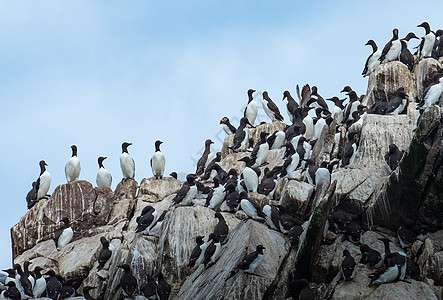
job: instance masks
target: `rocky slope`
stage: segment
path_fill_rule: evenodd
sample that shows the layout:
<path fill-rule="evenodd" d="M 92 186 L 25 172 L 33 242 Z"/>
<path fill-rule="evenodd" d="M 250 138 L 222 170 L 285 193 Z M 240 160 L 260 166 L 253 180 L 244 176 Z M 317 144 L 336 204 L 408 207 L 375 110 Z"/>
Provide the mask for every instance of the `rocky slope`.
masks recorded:
<path fill-rule="evenodd" d="M 148 178 L 139 184 L 132 180 L 119 183 L 116 190 L 94 188 L 88 181 L 76 181 L 58 186 L 50 198 L 37 203 L 11 230 L 14 263 L 31 262 L 31 271 L 38 265 L 45 270 L 52 269 L 65 278 L 81 277 L 83 281 L 78 293 L 85 286 L 95 286 L 90 294 L 100 299 L 124 299 L 119 284 L 123 271 L 116 266 L 125 263 L 129 264 L 140 288 L 147 282 L 147 276 L 161 271 L 172 288 L 171 299 L 286 299 L 293 292 L 290 278 L 298 276 L 293 266 L 299 266 L 304 247 L 292 247 L 287 235 L 269 228 L 264 224 L 251 220 L 244 222 L 244 213 L 222 212 L 230 229 L 228 240 L 222 247 L 220 258 L 215 265 L 206 269 L 201 265 L 195 269 L 188 269 L 188 261 L 198 235 L 209 236 L 217 222 L 212 209 L 204 207 L 205 198 L 194 199 L 194 206 L 178 207 L 171 202 L 183 183 L 171 178 L 158 179 Z M 381 252 L 384 245 L 377 239 L 387 237 L 397 245 L 391 250 L 401 250 L 395 233 L 399 226 L 408 223 L 422 223 L 432 227 L 433 233 L 424 242 L 416 241 L 406 252 L 419 266 L 422 279 L 370 287 L 368 276 L 373 270 L 358 264 L 354 281 L 342 281 L 339 272 L 343 250 L 347 248 L 358 263 L 361 255 L 358 246 L 348 241 L 344 235 L 320 230 L 314 257 L 308 265 L 311 284 L 326 299 L 442 299 L 443 273 L 443 234 L 441 184 L 441 130 L 431 140 L 423 138 L 423 130 L 416 130 L 418 122 L 427 122 L 424 117 L 441 123 L 441 109 L 433 106 L 420 117 L 413 100 L 422 95 L 422 84 L 441 64 L 433 59 L 423 59 L 412 74 L 404 64 L 394 62 L 383 65 L 370 75 L 367 92 L 362 104 L 370 106 L 373 102 L 382 101 L 400 87 L 404 87 L 409 96 L 409 105 L 406 114 L 395 116 L 367 115 L 363 123 L 354 167 L 338 168 L 331 175 L 336 188 L 324 197 L 325 204 L 328 198 L 332 207 L 318 213 L 320 218 L 330 210 L 343 209 L 361 217 L 364 233 L 360 241 Z M 318 191 L 300 174 L 299 180 L 280 179 L 273 200 L 252 192 L 249 196 L 257 200 L 262 207 L 266 204 L 285 204 L 292 215 L 302 216 L 313 211 L 313 201 L 321 202 Z M 136 219 L 147 204 L 153 206 L 159 214 L 167 210 L 162 228 L 148 235 L 135 233 Z M 265 258 L 253 275 L 240 272 L 231 274 L 238 262 L 259 244 L 265 245 Z M 56 250 L 53 239 L 59 227 L 58 221 L 66 216 L 70 219 L 75 239 L 60 251 Z M 223 144 L 221 165 L 224 170 L 235 169 L 240 172 L 245 164 L 237 161 L 246 153 L 233 153 L 228 147 L 232 145 L 232 136 L 228 136 Z M 101 248 L 100 239 L 103 235 L 116 247 L 109 270 L 97 270 L 97 259 Z M 391 174 L 383 157 L 392 142 L 403 150 L 409 149 L 397 171 Z M 262 131 L 271 132 L 285 129 L 286 125 L 279 122 L 272 122 L 249 129 L 249 136 L 257 142 Z M 270 150 L 266 160 L 268 169 L 283 164 L 284 149 Z M 423 145 L 422 161 L 417 161 L 415 145 Z M 322 160 L 332 160 L 331 152 L 323 151 Z M 325 129 L 322 141 L 327 141 Z M 405 185 L 416 184 L 408 190 Z M 402 199 L 409 199 L 403 207 Z M 408 197 L 412 190 L 415 198 Z M 428 128 L 428 123 L 423 123 L 422 127 Z M 308 232 L 306 239 L 312 238 Z"/>

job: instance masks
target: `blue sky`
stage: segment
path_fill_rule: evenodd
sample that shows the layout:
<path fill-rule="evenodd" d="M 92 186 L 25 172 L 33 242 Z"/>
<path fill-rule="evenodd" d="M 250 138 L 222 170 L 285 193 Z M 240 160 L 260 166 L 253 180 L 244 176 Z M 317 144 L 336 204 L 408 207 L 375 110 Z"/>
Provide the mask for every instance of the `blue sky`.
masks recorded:
<path fill-rule="evenodd" d="M 239 118 L 246 102 L 248 89 L 267 90 L 286 118 L 286 111 L 281 100 L 284 89 L 295 93 L 295 84 L 318 85 L 319 93 L 326 98 L 336 96 L 345 85 L 351 85 L 359 94 L 365 93 L 367 81 L 360 75 L 371 48 L 363 45 L 370 39 L 374 39 L 381 49 L 391 37 L 393 27 L 399 28 L 401 38 L 411 31 L 422 37 L 425 30 L 415 27 L 426 19 L 434 30 L 441 26 L 442 4 L 437 1 L 395 1 L 336 2 L 328 1 L 149 1 L 27 1 L 25 5 L 16 1 L 0 1 L 0 99 L 2 114 L 0 121 L 2 144 L 0 148 L 0 181 L 2 212 L 0 231 L 0 267 L 7 268 L 11 262 L 9 230 L 26 211 L 25 197 L 39 173 L 38 161 L 45 159 L 52 177 L 51 194 L 57 185 L 65 183 L 64 166 L 71 154 L 70 145 L 76 144 L 82 168 L 80 178 L 95 184 L 98 156 L 106 154 L 105 167 L 113 174 L 113 188 L 121 178 L 119 163 L 122 141 L 134 143 L 128 150 L 136 162 L 136 181 L 152 176 L 148 161 L 153 153 L 155 140 L 162 139 L 162 148 L 167 160 L 166 173 L 173 171 L 183 174 L 195 171 L 195 163 L 207 137 L 214 140 L 213 150 L 219 150 L 224 136 L 219 121 L 224 116 Z M 410 48 L 418 43 L 411 40 Z"/>

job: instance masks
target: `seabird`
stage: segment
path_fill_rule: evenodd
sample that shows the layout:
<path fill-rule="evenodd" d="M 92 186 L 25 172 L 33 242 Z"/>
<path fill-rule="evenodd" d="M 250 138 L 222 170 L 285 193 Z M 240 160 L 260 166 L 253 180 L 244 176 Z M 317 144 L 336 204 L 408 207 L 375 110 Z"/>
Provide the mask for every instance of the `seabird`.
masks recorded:
<path fill-rule="evenodd" d="M 248 95 L 248 103 L 244 111 L 244 117 L 246 117 L 248 119 L 250 127 L 251 126 L 253 126 L 255 122 L 258 112 L 258 105 L 256 101 L 254 100 L 253 95 L 253 93 L 256 91 L 253 89 L 249 89 L 247 93 Z"/>
<path fill-rule="evenodd" d="M 7 299 L 22 299 L 22 296 L 19 290 L 16 286 L 15 282 L 11 281 L 4 285 L 8 287 L 7 290 L 3 291 L 1 295 Z"/>
<path fill-rule="evenodd" d="M 403 249 L 411 247 L 414 242 L 415 242 L 416 238 L 416 237 L 413 231 L 404 225 L 403 225 L 399 227 L 397 231 L 397 236 L 399 240 L 400 244 Z"/>
<path fill-rule="evenodd" d="M 247 273 L 253 274 L 255 270 L 260 264 L 263 260 L 264 256 L 263 250 L 267 248 L 265 248 L 262 244 L 257 245 L 256 250 L 248 254 L 246 254 L 242 261 L 237 264 L 236 268 L 240 269 Z"/>
<path fill-rule="evenodd" d="M 403 112 L 406 107 L 408 100 L 408 96 L 405 92 L 403 86 L 395 91 L 391 99 L 389 100 L 386 112 L 387 115 L 397 115 Z"/>
<path fill-rule="evenodd" d="M 227 224 L 223 216 L 220 212 L 217 212 L 216 211 L 215 216 L 218 220 L 218 222 L 214 229 L 213 233 L 215 234 L 220 242 L 221 243 L 223 243 L 227 237 L 229 232 L 229 229 Z"/>
<path fill-rule="evenodd" d="M 371 248 L 367 245 L 363 243 L 360 247 L 361 255 L 360 263 L 364 264 L 368 264 L 373 268 L 379 268 L 382 264 L 382 260 L 380 252 Z"/>
<path fill-rule="evenodd" d="M 63 247 L 64 247 L 72 240 L 73 236 L 73 231 L 70 225 L 69 219 L 67 217 L 63 217 L 61 221 L 61 228 L 62 230 L 59 236 L 55 239 L 56 241 L 56 247 L 59 252 Z"/>
<path fill-rule="evenodd" d="M 99 239 L 102 245 L 102 249 L 100 251 L 98 259 L 98 265 L 97 270 L 99 271 L 104 268 L 106 270 L 108 270 L 110 265 L 111 259 L 111 257 L 113 253 L 110 248 L 110 244 L 108 240 L 103 236 Z"/>
<path fill-rule="evenodd" d="M 152 169 L 153 175 L 154 175 L 156 179 L 162 179 L 163 177 L 164 172 L 165 168 L 165 163 L 166 163 L 164 154 L 160 151 L 160 146 L 163 142 L 159 140 L 158 139 L 155 143 L 155 152 L 153 156 L 150 161 L 150 164 Z"/>
<path fill-rule="evenodd" d="M 147 277 L 147 282 L 141 289 L 142 292 L 145 297 L 150 300 L 156 300 L 157 298 L 157 282 L 156 282 L 154 277 L 148 274 Z"/>
<path fill-rule="evenodd" d="M 295 100 L 291 95 L 289 91 L 285 90 L 283 94 L 283 98 L 282 101 L 286 100 L 287 112 L 289 117 L 290 117 L 292 123 L 294 118 L 293 113 L 294 110 L 299 107 L 298 103 Z"/>
<path fill-rule="evenodd" d="M 399 150 L 397 146 L 395 144 L 391 144 L 390 143 L 388 152 L 386 152 L 385 157 L 384 156 L 386 162 L 388 165 L 391 171 L 394 171 L 397 167 L 399 163 L 400 159 L 401 160 L 403 155 L 403 151 Z"/>
<path fill-rule="evenodd" d="M 51 177 L 50 173 L 46 170 L 45 166 L 47 166 L 46 162 L 42 159 L 39 163 L 40 169 L 40 175 L 38 179 L 37 180 L 37 200 L 44 198 L 47 194 L 49 190 L 51 182 Z"/>
<path fill-rule="evenodd" d="M 335 115 L 337 115 L 337 123 L 340 124 L 342 123 L 343 119 L 343 112 L 345 108 L 343 104 L 343 102 L 347 99 L 340 99 L 336 96 L 329 99 L 325 99 L 331 101 L 334 103 L 334 106 L 331 113 L 332 118 L 335 118 Z"/>
<path fill-rule="evenodd" d="M 177 180 L 178 176 L 176 172 L 171 172 L 170 175 L 171 177 Z"/>
<path fill-rule="evenodd" d="M 300 291 L 298 300 L 317 300 L 315 292 L 310 288 L 309 283 L 306 279 L 300 279 L 299 281 L 301 284 L 301 289 Z"/>
<path fill-rule="evenodd" d="M 435 36 L 434 32 L 432 32 L 428 23 L 424 22 L 417 26 L 418 27 L 423 27 L 425 30 L 425 36 L 423 37 L 419 47 L 419 55 L 420 59 L 425 58 L 431 57 L 431 56 L 435 41 Z"/>
<path fill-rule="evenodd" d="M 271 170 L 265 169 L 264 175 L 259 185 L 258 186 L 257 192 L 266 196 L 270 199 L 273 199 L 274 197 L 275 190 L 277 186 L 277 176 L 281 171 L 281 167 L 277 166 Z"/>
<path fill-rule="evenodd" d="M 322 97 L 318 94 L 318 90 L 317 86 L 312 86 L 311 91 L 310 98 L 307 104 L 307 106 L 313 105 L 314 108 L 322 108 L 327 110 L 328 108 L 328 106 L 323 97 Z"/>
<path fill-rule="evenodd" d="M 166 281 L 163 275 L 160 271 L 157 275 L 157 296 L 159 299 L 160 300 L 168 300 L 170 296 L 171 292 L 171 287 Z"/>
<path fill-rule="evenodd" d="M 252 169 L 252 161 L 250 157 L 246 156 L 242 158 L 237 161 L 242 161 L 246 163 L 246 165 L 242 172 L 242 173 L 246 187 L 248 192 L 257 192 L 258 184 L 258 177 L 259 177 L 256 171 L 257 170 Z"/>
<path fill-rule="evenodd" d="M 342 165 L 340 166 L 344 167 L 348 165 L 353 168 L 354 164 L 355 154 L 357 149 L 357 145 L 355 141 L 355 137 L 357 133 L 358 132 L 352 132 L 348 134 L 348 142 L 344 145 L 341 156 L 342 161 Z"/>
<path fill-rule="evenodd" d="M 226 134 L 228 135 L 235 134 L 236 130 L 236 129 L 230 122 L 229 118 L 228 117 L 224 117 L 220 120 L 220 124 L 223 124 L 223 128 Z"/>
<path fill-rule="evenodd" d="M 439 78 L 439 83 L 432 85 L 426 90 L 424 91 L 423 96 L 420 102 L 420 103 L 416 106 L 422 110 L 435 104 L 439 102 L 440 97 L 443 91 L 443 77 Z"/>
<path fill-rule="evenodd" d="M 303 226 L 296 224 L 289 230 L 288 234 L 288 238 L 292 247 L 297 247 L 299 242 L 300 237 L 302 234 L 304 230 Z"/>
<path fill-rule="evenodd" d="M 368 114 L 372 114 L 385 115 L 388 108 L 388 102 L 382 101 L 377 101 L 369 108 L 367 112 Z"/>
<path fill-rule="evenodd" d="M 28 193 L 26 197 L 27 204 L 27 208 L 30 209 L 38 202 L 37 197 L 38 187 L 37 187 L 38 185 L 36 181 L 35 180 L 32 184 L 32 188 Z"/>
<path fill-rule="evenodd" d="M 39 266 L 37 266 L 34 270 L 33 272 L 35 277 L 35 283 L 33 287 L 33 297 L 36 298 L 40 298 L 44 291 L 45 291 L 47 283 L 44 277 L 43 278 L 41 272 L 43 269 Z"/>
<path fill-rule="evenodd" d="M 217 152 L 215 158 L 212 159 L 207 165 L 205 169 L 204 176 L 203 174 L 202 180 L 206 180 L 213 181 L 214 177 L 218 175 L 218 173 L 221 168 L 218 164 L 221 160 L 221 152 Z"/>
<path fill-rule="evenodd" d="M 304 135 L 307 140 L 312 140 L 314 139 L 315 131 L 314 122 L 313 118 L 309 115 L 306 115 L 303 119 L 302 121 L 304 124 L 306 128 Z"/>
<path fill-rule="evenodd" d="M 68 161 L 65 166 L 65 174 L 67 182 L 70 182 L 78 180 L 80 173 L 81 170 L 80 161 L 77 155 L 77 148 L 76 144 L 71 146 L 72 151 L 72 155 L 71 157 Z"/>
<path fill-rule="evenodd" d="M 187 182 L 184 182 L 181 188 L 172 201 L 176 204 L 180 204 L 179 203 L 184 206 L 191 205 L 192 205 L 192 199 L 194 199 L 197 194 L 197 188 L 195 184 L 195 180 L 196 176 L 193 174 L 188 174 L 186 177 Z"/>
<path fill-rule="evenodd" d="M 267 91 L 263 91 L 263 98 L 262 102 L 263 108 L 268 117 L 270 118 L 272 122 L 279 121 L 283 121 L 283 116 L 281 115 L 279 110 L 277 106 L 272 100 L 269 96 Z"/>
<path fill-rule="evenodd" d="M 253 150 L 250 156 L 253 164 L 255 166 L 261 166 L 269 151 L 269 145 L 266 138 L 268 134 L 267 132 L 261 132 L 260 135 L 260 141 L 255 145 Z"/>
<path fill-rule="evenodd" d="M 362 230 L 361 226 L 357 223 L 353 221 L 350 221 L 346 226 L 346 231 L 347 237 L 349 241 L 355 244 L 359 244 L 360 242 L 362 231 Z"/>
<path fill-rule="evenodd" d="M 225 186 L 226 195 L 225 198 L 228 209 L 232 212 L 238 205 L 240 200 L 240 196 L 237 190 L 236 191 L 237 183 L 236 181 L 234 185 L 234 183 L 227 183 Z"/>
<path fill-rule="evenodd" d="M 150 232 L 154 232 L 161 229 L 162 225 L 164 221 L 165 216 L 168 211 L 169 210 L 164 210 L 160 216 L 155 220 L 154 221 L 152 225 L 151 223 L 151 227 L 149 231 Z"/>
<path fill-rule="evenodd" d="M 265 221 L 263 220 L 267 217 L 266 216 L 262 211 L 259 205 L 255 200 L 248 198 L 247 192 L 243 192 L 239 194 L 241 199 L 240 204 L 241 209 L 247 214 L 245 215 L 247 215 L 254 220 Z"/>
<path fill-rule="evenodd" d="M 306 159 L 306 175 L 307 179 L 310 184 L 315 186 L 316 178 L 316 172 L 318 168 L 318 167 L 313 159 Z"/>
<path fill-rule="evenodd" d="M 286 137 L 286 135 L 284 131 L 277 131 L 272 134 L 276 137 L 275 138 L 272 144 L 271 148 L 272 149 L 279 149 L 284 145 Z M 271 146 L 271 143 L 269 143 L 269 137 L 268 140 L 268 144 L 270 144 Z"/>
<path fill-rule="evenodd" d="M 196 175 L 202 175 L 204 172 L 208 159 L 208 157 L 210 153 L 210 145 L 214 143 L 211 139 L 207 139 L 205 142 L 205 149 L 201 157 L 198 161 L 197 164 Z"/>
<path fill-rule="evenodd" d="M 219 181 L 217 177 L 213 178 L 214 186 L 211 190 L 206 200 L 205 206 L 215 210 L 217 210 L 223 201 L 226 195 L 225 188 L 219 184 Z"/>
<path fill-rule="evenodd" d="M 287 209 L 285 205 L 279 205 L 277 206 L 280 212 L 279 224 L 280 230 L 283 233 L 289 233 L 290 230 L 296 223 L 295 219 L 287 212 Z"/>
<path fill-rule="evenodd" d="M 122 153 L 120 157 L 120 164 L 123 175 L 123 180 L 132 179 L 134 179 L 135 175 L 135 163 L 133 159 L 129 154 L 127 148 L 133 143 L 124 142 L 122 145 Z"/>
<path fill-rule="evenodd" d="M 365 77 L 369 75 L 380 65 L 380 61 L 379 59 L 381 55 L 381 51 L 378 48 L 376 44 L 373 40 L 369 40 L 364 46 L 369 45 L 371 46 L 373 51 L 369 57 L 367 58 L 364 69 L 362 73 L 363 77 Z"/>
<path fill-rule="evenodd" d="M 46 275 L 50 276 L 49 280 L 47 281 L 46 288 L 46 293 L 47 297 L 52 299 L 54 300 L 59 299 L 62 289 L 62 285 L 61 283 L 57 278 L 54 271 L 49 269 L 46 273 Z"/>
<path fill-rule="evenodd" d="M 240 150 L 246 150 L 246 145 L 248 141 L 248 130 L 246 127 L 247 124 L 251 124 L 246 117 L 244 117 L 240 120 L 240 124 L 234 136 L 233 141 L 233 150 L 239 149 Z"/>
<path fill-rule="evenodd" d="M 293 172 L 297 169 L 300 164 L 300 158 L 299 154 L 295 151 L 294 147 L 291 143 L 287 143 L 285 144 L 286 150 L 285 157 L 287 157 L 284 162 L 284 163 L 282 167 L 281 177 L 284 177 L 293 178 Z"/>
<path fill-rule="evenodd" d="M 350 252 L 347 249 L 343 251 L 344 260 L 342 261 L 340 269 L 344 280 L 348 281 L 354 278 L 355 274 L 355 270 L 356 264 L 355 259 L 351 256 Z"/>
<path fill-rule="evenodd" d="M 191 254 L 188 265 L 190 267 L 188 268 L 193 268 L 194 266 L 198 266 L 202 261 L 204 256 L 204 252 L 206 248 L 207 245 L 204 243 L 203 236 L 197 236 L 196 239 L 196 244 L 197 244 L 192 251 Z M 199 262 L 197 265 L 197 261 L 199 260 Z"/>
<path fill-rule="evenodd" d="M 124 274 L 122 276 L 120 280 L 120 285 L 122 289 L 123 293 L 125 297 L 131 297 L 136 293 L 137 287 L 137 279 L 132 275 L 130 266 L 127 264 L 123 264 L 116 267 L 121 268 L 124 270 Z"/>
<path fill-rule="evenodd" d="M 96 178 L 96 183 L 98 188 L 111 188 L 112 181 L 112 177 L 109 171 L 105 169 L 103 165 L 103 161 L 108 157 L 104 156 L 100 156 L 98 159 L 99 170 L 98 170 Z"/>
<path fill-rule="evenodd" d="M 214 264 L 219 257 L 221 249 L 221 244 L 217 237 L 214 233 L 210 233 L 208 241 L 212 241 L 211 242 L 206 249 L 204 255 L 204 263 L 205 267 L 210 263 Z"/>
<path fill-rule="evenodd" d="M 382 258 L 384 258 L 385 265 L 389 267 L 394 266 L 392 265 L 397 265 L 399 270 L 398 276 L 396 279 L 404 280 L 406 275 L 407 265 L 407 258 L 405 253 L 403 252 L 393 252 L 393 254 L 390 250 L 389 244 L 390 240 L 386 238 L 381 238 L 383 239 L 378 239 L 383 242 L 385 249 L 384 253 L 382 254 Z"/>
<path fill-rule="evenodd" d="M 60 299 L 64 299 L 68 298 L 75 297 L 76 291 L 77 290 L 73 287 L 73 283 L 72 280 L 65 280 L 62 285 L 62 289 L 60 295 Z"/>
<path fill-rule="evenodd" d="M 15 283 L 23 299 L 23 296 L 27 295 L 32 297 L 33 296 L 32 291 L 32 285 L 28 278 L 29 274 L 25 274 L 20 265 L 18 264 L 14 264 L 14 269 L 15 269 L 17 273 L 15 279 Z"/>
<path fill-rule="evenodd" d="M 93 289 L 97 288 L 96 287 L 86 286 L 83 289 L 83 295 L 85 299 L 86 300 L 97 300 L 91 296 L 89 292 Z"/>
<path fill-rule="evenodd" d="M 266 204 L 263 208 L 263 212 L 265 216 L 265 221 L 268 226 L 272 229 L 279 231 L 280 231 L 280 227 L 279 223 L 280 213 L 279 209 L 274 205 L 272 205 Z"/>
<path fill-rule="evenodd" d="M 401 50 L 401 43 L 398 38 L 398 29 L 394 27 L 393 32 L 393 36 L 391 40 L 386 44 L 379 59 L 381 63 L 385 63 L 397 60 Z"/>
<path fill-rule="evenodd" d="M 370 287 L 373 283 L 378 284 L 389 283 L 395 281 L 398 277 L 400 272 L 400 268 L 398 265 L 390 263 L 392 259 L 388 258 L 388 265 L 384 265 L 379 268 L 373 273 L 368 276 L 371 280 L 371 281 L 369 285 Z"/>
<path fill-rule="evenodd" d="M 141 232 L 143 232 L 143 234 L 147 234 L 150 230 L 151 228 L 154 224 L 155 219 L 158 217 L 158 213 L 156 212 L 155 208 L 149 205 L 142 210 L 141 216 L 137 217 L 136 221 L 137 221 L 138 224 L 136 229 L 136 233 Z"/>
<path fill-rule="evenodd" d="M 410 51 L 409 51 L 407 46 L 410 39 L 414 38 L 418 39 L 418 37 L 412 32 L 410 32 L 406 37 L 400 40 L 401 44 L 401 50 L 399 58 L 401 62 L 407 66 L 410 71 L 412 71 L 414 67 L 415 61 L 414 63 L 414 58 Z"/>

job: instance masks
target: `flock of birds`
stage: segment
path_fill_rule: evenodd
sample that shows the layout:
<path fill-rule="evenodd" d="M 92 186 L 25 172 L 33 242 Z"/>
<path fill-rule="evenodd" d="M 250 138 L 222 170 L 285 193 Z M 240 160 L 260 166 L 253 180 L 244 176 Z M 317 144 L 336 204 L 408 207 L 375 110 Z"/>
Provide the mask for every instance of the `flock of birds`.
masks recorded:
<path fill-rule="evenodd" d="M 220 165 L 221 153 L 211 154 L 211 139 L 205 141 L 205 150 L 197 164 L 196 173 L 186 175 L 185 181 L 173 200 L 175 206 L 193 205 L 193 198 L 206 198 L 205 206 L 214 210 L 218 222 L 205 243 L 205 236 L 196 236 L 196 245 L 191 254 L 188 265 L 191 270 L 203 265 L 206 269 L 216 263 L 229 236 L 229 227 L 220 211 L 225 201 L 225 212 L 233 213 L 240 209 L 252 220 L 264 223 L 270 228 L 287 235 L 293 247 L 297 246 L 300 237 L 309 222 L 309 212 L 304 216 L 292 216 L 284 205 L 266 205 L 262 208 L 248 193 L 253 192 L 264 195 L 272 201 L 279 179 L 304 180 L 316 187 L 322 184 L 330 185 L 331 172 L 338 168 L 353 167 L 363 121 L 367 114 L 394 115 L 405 113 L 408 105 L 408 96 L 402 86 L 390 98 L 367 107 L 362 104 L 363 97 L 347 86 L 340 92 L 346 93 L 347 98 L 333 97 L 325 100 L 318 92 L 317 87 L 306 84 L 301 90 L 297 87 L 296 92 L 299 102 L 294 99 L 289 91 L 284 91 L 283 95 L 291 125 L 286 125 L 286 130 L 271 132 L 261 132 L 260 139 L 256 144 L 249 136 L 249 128 L 254 127 L 258 112 L 257 99 L 261 100 L 264 111 L 272 122 L 283 122 L 283 117 L 277 106 L 266 91 L 260 95 L 253 89 L 247 90 L 248 102 L 238 128 L 234 127 L 226 116 L 219 121 L 227 135 L 233 135 L 233 142 L 229 151 L 246 153 L 240 160 L 245 165 L 240 174 L 235 169 L 225 170 Z M 345 234 L 349 241 L 360 246 L 362 255 L 360 263 L 369 265 L 375 271 L 370 276 L 370 284 L 380 284 L 406 279 L 406 275 L 419 281 L 420 276 L 417 264 L 403 252 L 390 252 L 389 239 L 382 239 L 386 251 L 381 253 L 360 242 L 364 224 L 356 216 L 344 211 L 336 210 L 330 213 L 327 228 L 337 234 Z M 75 290 L 81 285 L 81 279 L 65 280 L 49 270 L 43 275 L 41 266 L 36 266 L 33 271 L 29 271 L 30 262 L 25 262 L 22 267 L 17 263 L 11 269 L 5 270 L 3 298 L 10 299 L 37 298 L 44 295 L 52 299 L 61 299 L 75 294 Z M 410 32 L 404 39 L 398 40 L 398 30 L 394 29 L 392 38 L 380 52 L 372 39 L 366 44 L 372 46 L 374 52 L 368 57 L 362 76 L 370 75 L 379 65 L 396 60 L 403 62 L 412 71 L 414 67 L 414 58 L 407 48 L 407 41 L 418 36 Z M 119 287 L 127 298 L 142 294 L 148 299 L 168 299 L 172 289 L 159 271 L 155 276 L 148 275 L 148 283 L 140 289 L 129 265 L 123 264 L 118 267 L 124 270 Z M 419 59 L 433 57 L 437 59 L 443 55 L 443 31 L 432 32 L 428 23 L 424 22 L 417 26 L 425 28 L 426 34 L 422 39 L 417 54 Z M 40 174 L 26 197 L 29 210 L 41 199 L 46 198 L 52 180 L 43 159 L 40 164 Z M 443 90 L 443 70 L 439 69 L 424 84 L 426 88 L 417 107 L 422 110 L 436 103 Z M 135 232 L 147 235 L 156 228 L 160 228 L 166 212 L 160 214 L 148 204 L 137 218 Z M 326 128 L 330 129 L 335 130 L 334 145 L 330 162 L 316 163 L 311 151 Z M 234 276 L 239 270 L 253 274 L 264 258 L 264 245 L 256 245 L 256 249 L 245 256 L 228 277 Z M 409 248 L 414 240 L 425 238 L 419 228 L 404 225 L 398 229 L 397 235 L 403 249 Z M 124 181 L 134 179 L 135 164 L 127 149 L 131 143 L 123 142 L 120 163 Z M 166 160 L 160 149 L 162 142 L 157 140 L 151 162 L 152 172 L 156 179 L 163 179 Z M 72 155 L 65 167 L 66 180 L 70 182 L 78 180 L 81 168 L 76 145 L 72 145 Z M 58 251 L 72 240 L 74 233 L 66 216 L 61 221 L 61 229 L 54 240 Z M 114 247 L 105 237 L 101 237 L 102 248 L 99 255 L 97 270 L 109 269 Z M 344 250 L 341 273 L 344 280 L 350 280 L 354 277 L 357 263 L 348 250 Z M 102 165 L 106 157 L 98 157 L 98 171 L 96 181 L 98 188 L 111 188 L 112 176 Z M 391 143 L 385 155 L 385 160 L 392 171 L 396 169 L 404 153 Z M 282 164 L 271 169 L 266 168 L 269 150 L 285 148 Z M 315 293 L 310 288 L 306 279 L 296 279 L 300 287 L 296 293 L 300 300 L 315 299 Z M 93 299 L 88 292 L 95 287 L 85 286 L 83 292 L 85 299 Z M 309 115 L 311 110 L 315 111 L 315 116 Z M 178 178 L 174 171 L 170 176 Z"/>

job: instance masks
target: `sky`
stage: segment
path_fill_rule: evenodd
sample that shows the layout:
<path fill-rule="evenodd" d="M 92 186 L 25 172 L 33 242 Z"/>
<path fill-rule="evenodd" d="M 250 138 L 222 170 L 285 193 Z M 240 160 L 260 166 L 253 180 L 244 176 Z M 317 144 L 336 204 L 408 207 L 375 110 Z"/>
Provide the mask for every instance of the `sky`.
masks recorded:
<path fill-rule="evenodd" d="M 441 15 L 443 4 L 439 1 L 346 1 L 185 1 L 31 1 L 0 1 L 0 101 L 1 107 L 0 188 L 1 192 L 0 253 L 0 269 L 8 268 L 11 264 L 10 228 L 27 212 L 25 197 L 39 174 L 39 161 L 44 159 L 52 176 L 50 194 L 58 185 L 66 183 L 64 167 L 71 154 L 71 145 L 76 143 L 82 168 L 80 178 L 95 184 L 98 156 L 107 155 L 104 165 L 113 175 L 113 189 L 122 178 L 119 162 L 122 141 L 134 143 L 128 149 L 136 164 L 136 181 L 153 176 L 148 162 L 154 152 L 154 144 L 157 139 L 163 140 L 162 151 L 166 158 L 166 175 L 175 170 L 182 178 L 193 171 L 207 138 L 214 140 L 212 151 L 220 151 L 225 135 L 219 122 L 226 115 L 237 126 L 247 100 L 247 89 L 266 90 L 288 120 L 281 96 L 288 89 L 295 97 L 295 85 L 316 85 L 323 98 L 338 96 L 345 85 L 349 85 L 359 94 L 366 93 L 367 79 L 361 76 L 365 61 L 373 49 L 364 44 L 372 38 L 381 49 L 392 36 L 392 28 L 397 27 L 402 38 L 411 30 L 421 37 L 425 30 L 415 26 L 427 20 L 433 29 L 442 28 Z M 259 102 L 259 120 L 268 121 Z M 409 45 L 410 49 L 419 43 L 413 39 Z"/>

